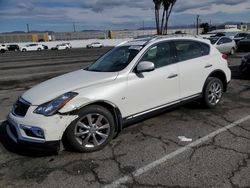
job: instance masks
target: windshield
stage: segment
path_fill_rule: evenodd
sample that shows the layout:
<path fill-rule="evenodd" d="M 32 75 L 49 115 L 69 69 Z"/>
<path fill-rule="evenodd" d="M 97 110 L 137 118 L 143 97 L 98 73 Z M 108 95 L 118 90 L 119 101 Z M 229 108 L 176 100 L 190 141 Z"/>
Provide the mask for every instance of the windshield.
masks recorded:
<path fill-rule="evenodd" d="M 220 38 L 209 38 L 209 39 L 211 43 L 211 44 L 215 44 L 218 40 Z"/>
<path fill-rule="evenodd" d="M 123 70 L 134 58 L 139 52 L 143 47 L 144 46 L 120 46 L 122 47 L 117 47 L 113 49 L 104 55 L 100 58 L 94 63 L 87 68 L 86 70 L 90 71 L 103 72 L 115 72 Z"/>

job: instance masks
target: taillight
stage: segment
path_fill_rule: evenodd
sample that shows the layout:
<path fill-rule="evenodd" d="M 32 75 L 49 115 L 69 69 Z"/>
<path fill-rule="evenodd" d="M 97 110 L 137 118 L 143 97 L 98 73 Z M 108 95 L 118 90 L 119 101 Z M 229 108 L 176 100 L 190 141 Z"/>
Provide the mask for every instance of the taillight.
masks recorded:
<path fill-rule="evenodd" d="M 228 56 L 226 54 L 222 54 L 222 58 L 226 60 L 228 60 Z"/>

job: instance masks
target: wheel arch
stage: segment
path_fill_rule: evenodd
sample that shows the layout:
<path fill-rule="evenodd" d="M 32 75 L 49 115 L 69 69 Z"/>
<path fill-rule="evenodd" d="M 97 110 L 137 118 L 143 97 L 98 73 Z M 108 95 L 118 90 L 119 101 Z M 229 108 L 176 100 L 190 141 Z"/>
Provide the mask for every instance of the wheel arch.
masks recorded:
<path fill-rule="evenodd" d="M 205 87 L 205 86 L 208 79 L 208 78 L 213 77 L 220 79 L 222 81 L 223 85 L 224 92 L 228 91 L 227 90 L 227 81 L 226 74 L 221 70 L 213 70 L 215 71 L 211 72 L 207 78 L 203 87 L 203 92 Z"/>
<path fill-rule="evenodd" d="M 101 106 L 105 108 L 111 112 L 114 118 L 115 122 L 115 133 L 116 131 L 114 138 L 116 138 L 118 136 L 122 129 L 122 117 L 120 109 L 114 104 L 112 102 L 104 100 L 97 100 L 99 101 L 94 101 L 83 106 L 82 106 L 76 110 L 69 113 L 74 114 L 75 114 L 75 112 L 79 110 L 88 106 L 97 105 Z"/>

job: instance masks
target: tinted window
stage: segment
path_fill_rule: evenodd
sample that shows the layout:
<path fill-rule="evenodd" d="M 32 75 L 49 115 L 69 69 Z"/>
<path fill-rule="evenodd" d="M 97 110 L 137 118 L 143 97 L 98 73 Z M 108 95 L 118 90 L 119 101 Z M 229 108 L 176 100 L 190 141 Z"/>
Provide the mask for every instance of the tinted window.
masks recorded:
<path fill-rule="evenodd" d="M 218 40 L 220 38 L 213 37 L 211 38 L 209 38 L 209 39 L 211 43 L 211 44 L 215 44 Z"/>
<path fill-rule="evenodd" d="M 234 37 L 237 38 L 241 37 L 245 37 L 249 34 L 245 33 L 239 33 Z"/>
<path fill-rule="evenodd" d="M 221 44 L 233 42 L 232 41 L 230 38 L 221 38 L 223 39 L 219 39 L 221 40 L 217 43 Z"/>
<path fill-rule="evenodd" d="M 210 49 L 208 45 L 199 42 L 193 41 L 177 41 L 175 42 L 177 55 L 178 61 L 183 61 L 191 59 L 200 57 L 206 55 L 208 55 Z"/>
<path fill-rule="evenodd" d="M 174 61 L 170 46 L 170 43 L 159 43 L 159 44 L 152 46 L 144 55 L 140 61 L 149 61 L 154 63 L 155 64 L 155 68 L 159 68 L 170 64 L 174 62 Z"/>
<path fill-rule="evenodd" d="M 200 43 L 202 50 L 202 55 L 209 55 L 210 51 L 210 46 L 204 43 Z"/>

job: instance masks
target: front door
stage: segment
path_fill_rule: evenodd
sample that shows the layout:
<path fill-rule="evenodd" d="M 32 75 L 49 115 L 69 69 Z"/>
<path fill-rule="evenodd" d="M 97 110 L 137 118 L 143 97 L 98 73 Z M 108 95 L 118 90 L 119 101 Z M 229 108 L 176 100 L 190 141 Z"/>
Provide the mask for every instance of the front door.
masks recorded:
<path fill-rule="evenodd" d="M 143 56 L 139 62 L 144 61 L 149 61 L 155 63 L 155 70 L 150 72 L 136 73 L 136 71 L 132 71 L 128 76 L 128 84 L 127 97 L 128 105 L 131 109 L 127 109 L 126 115 L 128 116 L 144 112 L 149 110 L 154 110 L 154 108 L 159 108 L 167 104 L 172 103 L 176 103 L 179 98 L 179 77 L 178 66 L 174 62 L 174 58 L 173 51 L 169 42 L 163 42 L 152 46 L 148 50 Z"/>

